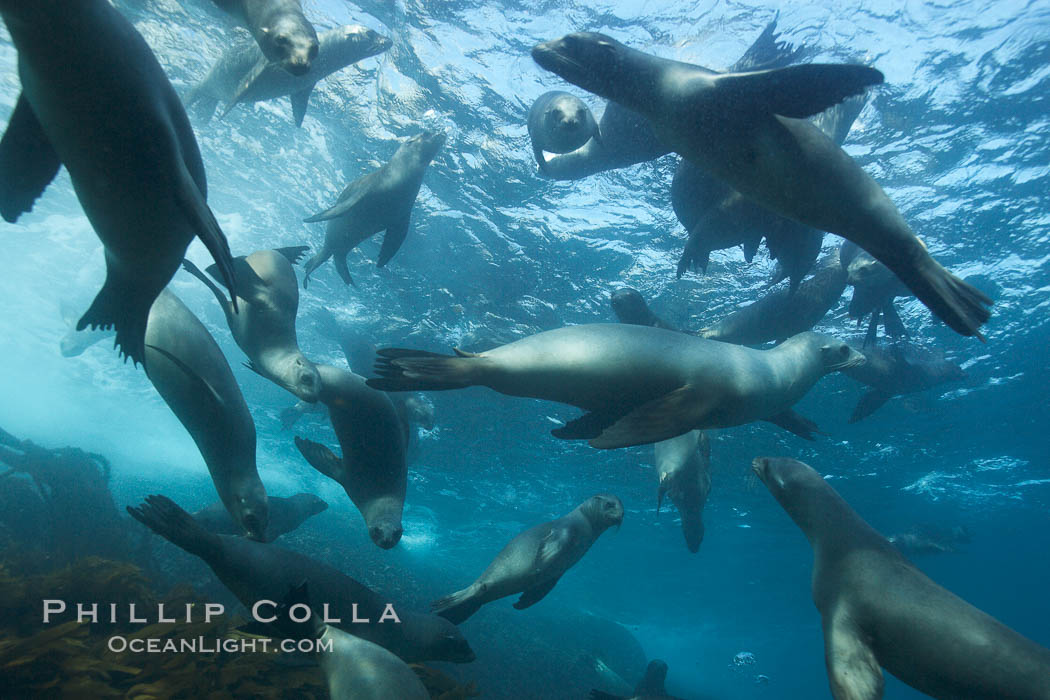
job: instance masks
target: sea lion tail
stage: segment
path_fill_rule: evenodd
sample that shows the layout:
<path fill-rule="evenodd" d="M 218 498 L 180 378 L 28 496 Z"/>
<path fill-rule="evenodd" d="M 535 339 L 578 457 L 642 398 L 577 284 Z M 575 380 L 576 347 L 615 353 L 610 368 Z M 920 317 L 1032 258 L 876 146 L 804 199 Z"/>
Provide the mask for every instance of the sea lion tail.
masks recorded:
<path fill-rule="evenodd" d="M 472 586 L 434 601 L 430 606 L 433 612 L 457 625 L 463 622 L 479 610 L 483 603 L 480 599 L 472 595 Z"/>
<path fill-rule="evenodd" d="M 477 384 L 473 377 L 477 362 L 477 357 L 457 350 L 458 356 L 449 356 L 409 349 L 387 348 L 378 350 L 375 370 L 379 377 L 366 380 L 366 384 L 375 389 L 387 391 L 438 390 L 458 389 Z"/>
<path fill-rule="evenodd" d="M 112 271 L 108 271 L 105 282 L 89 308 L 77 323 L 76 330 L 80 331 L 88 327 L 106 329 L 113 328 L 116 332 L 115 347 L 119 348 L 121 357 L 125 359 L 130 358 L 136 366 L 144 361 L 146 328 L 150 309 L 155 297 L 143 301 L 143 295 L 127 288 L 127 286 L 115 280 Z"/>
<path fill-rule="evenodd" d="M 217 536 L 207 531 L 187 512 L 170 499 L 161 495 L 149 495 L 143 504 L 137 507 L 127 506 L 126 510 L 132 517 L 172 543 L 190 553 L 206 559 L 208 554 L 218 543 Z"/>
<path fill-rule="evenodd" d="M 979 332 L 979 327 L 990 319 L 990 310 L 986 308 L 994 303 L 987 295 L 954 275 L 930 257 L 927 264 L 915 274 L 902 278 L 920 301 L 951 328 L 963 336 L 975 336 L 983 342 L 985 337 Z"/>

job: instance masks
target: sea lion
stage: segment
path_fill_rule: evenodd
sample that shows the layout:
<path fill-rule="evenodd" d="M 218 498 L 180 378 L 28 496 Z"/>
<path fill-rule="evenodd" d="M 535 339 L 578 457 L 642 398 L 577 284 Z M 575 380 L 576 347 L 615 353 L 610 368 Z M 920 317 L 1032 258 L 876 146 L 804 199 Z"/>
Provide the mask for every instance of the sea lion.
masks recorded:
<path fill-rule="evenodd" d="M 348 633 L 323 621 L 322 615 L 311 607 L 309 595 L 309 581 L 305 580 L 299 585 L 292 588 L 275 613 L 286 636 L 291 635 L 292 639 L 307 640 L 321 650 L 315 651 L 315 657 L 326 679 L 330 700 L 430 700 L 431 695 L 411 667 L 391 652 L 374 643 Z M 302 615 L 308 616 L 305 621 L 300 622 Z M 291 618 L 292 613 L 300 617 Z"/>
<path fill-rule="evenodd" d="M 301 76 L 306 74 L 319 53 L 319 41 L 315 30 L 303 13 L 300 0 L 213 0 L 217 6 L 237 19 L 247 28 L 256 41 L 264 57 L 254 71 L 261 74 L 267 63 L 275 63 L 291 74 Z"/>
<path fill-rule="evenodd" d="M 718 74 L 698 66 L 656 57 L 629 48 L 609 37 L 594 33 L 577 33 L 536 45 L 531 52 L 536 63 L 578 86 L 647 116 L 661 141 L 712 174 L 749 199 L 795 222 L 851 239 L 894 272 L 932 312 L 959 334 L 980 336 L 979 328 L 989 317 L 990 298 L 944 269 L 925 249 L 881 187 L 827 135 L 804 119 L 884 81 L 881 72 L 867 66 L 811 64 L 747 73 Z"/>
<path fill-rule="evenodd" d="M 11 223 L 27 212 L 64 164 L 84 212 L 105 247 L 106 281 L 94 301 L 77 325 L 77 329 L 114 327 L 121 354 L 137 364 L 144 360 L 143 339 L 151 305 L 173 276 L 194 236 L 199 236 L 219 266 L 226 284 L 233 289 L 234 275 L 227 241 L 207 204 L 205 171 L 198 147 L 181 102 L 145 40 L 107 0 L 83 0 L 73 3 L 62 0 L 0 0 L 0 12 L 16 46 L 22 90 L 0 145 L 0 215 Z"/>
<path fill-rule="evenodd" d="M 654 160 L 670 152 L 670 148 L 662 143 L 647 118 L 612 101 L 608 101 L 599 122 L 598 131 L 601 135 L 601 142 L 591 139 L 575 151 L 536 158 L 541 173 L 555 180 L 569 180 L 580 179 L 596 173 Z M 804 52 L 802 48 L 797 49 L 777 39 L 775 18 L 730 70 L 737 71 L 771 68 L 787 64 Z"/>
<path fill-rule="evenodd" d="M 911 344 L 899 343 L 889 348 L 865 347 L 862 351 L 866 359 L 864 365 L 845 370 L 844 374 L 873 388 L 862 396 L 849 420 L 854 423 L 870 415 L 892 397 L 920 392 L 948 382 L 966 379 L 967 375 L 960 366 L 944 358 L 942 354 Z"/>
<path fill-rule="evenodd" d="M 66 333 L 60 340 L 60 351 L 63 357 L 72 357 L 79 356 L 88 348 L 105 339 L 113 337 L 114 331 L 110 329 L 86 329 L 78 332 L 76 328 L 79 312 L 68 302 L 63 300 L 60 304 L 60 314 L 68 329 Z"/>
<path fill-rule="evenodd" d="M 390 40 L 361 25 L 345 25 L 320 34 L 318 55 L 306 73 L 296 76 L 269 63 L 259 74 L 252 71 L 263 56 L 255 43 L 248 42 L 236 44 L 227 49 L 206 75 L 186 96 L 186 107 L 196 107 L 197 113 L 206 121 L 211 119 L 219 102 L 225 102 L 227 112 L 239 103 L 256 102 L 287 96 L 291 99 L 293 121 L 301 127 L 314 88 L 318 82 L 358 61 L 380 54 L 391 46 Z"/>
<path fill-rule="evenodd" d="M 806 280 L 792 293 L 790 287 L 782 287 L 771 290 L 754 302 L 735 311 L 711 325 L 700 330 L 699 335 L 704 338 L 745 345 L 759 345 L 772 341 L 780 341 L 814 327 L 839 300 L 846 287 L 847 273 L 840 264 L 837 248 L 825 257 L 812 277 Z"/>
<path fill-rule="evenodd" d="M 395 255 L 407 236 L 412 207 L 421 186 L 424 171 L 446 140 L 445 133 L 437 131 L 426 131 L 403 143 L 388 163 L 377 170 L 355 180 L 344 189 L 334 206 L 325 211 L 303 220 L 308 223 L 329 220 L 323 247 L 305 265 L 303 285 L 306 289 L 310 274 L 325 261 L 334 257 L 334 263 L 340 276 L 347 285 L 353 284 L 345 258 L 351 250 L 364 240 L 381 231 L 386 231 L 376 265 L 383 267 Z"/>
<path fill-rule="evenodd" d="M 206 463 L 219 496 L 235 523 L 252 539 L 262 539 L 268 527 L 267 496 L 256 467 L 256 433 L 253 420 L 236 381 L 222 352 L 205 327 L 172 292 L 163 289 L 150 310 L 145 337 L 146 351 L 144 365 L 148 378 L 193 439 Z"/>
<path fill-rule="evenodd" d="M 400 539 L 403 531 L 401 522 L 407 483 L 404 430 L 389 396 L 366 386 L 363 378 L 348 371 L 322 364 L 316 366 L 323 382 L 319 400 L 328 407 L 330 419 L 343 453 L 341 459 L 325 446 L 297 436 L 294 443 L 310 465 L 342 486 L 365 520 L 371 538 L 376 545 L 385 549 L 393 548 Z"/>
<path fill-rule="evenodd" d="M 341 619 L 347 632 L 382 646 L 408 662 L 434 660 L 466 663 L 474 660 L 474 654 L 466 640 L 454 625 L 440 616 L 413 611 L 325 564 L 272 543 L 264 544 L 244 538 L 209 533 L 184 510 L 165 496 L 151 495 L 140 506 L 127 508 L 130 515 L 170 542 L 203 560 L 226 587 L 249 609 L 260 600 L 281 601 L 292 586 L 308 579 L 313 600 L 318 606 L 327 603 L 332 617 Z M 401 622 L 378 622 L 387 604 L 392 605 Z M 370 623 L 351 623 L 355 603 L 358 619 L 368 619 Z"/>
<path fill-rule="evenodd" d="M 689 268 L 707 270 L 710 251 L 742 245 L 746 262 L 752 261 L 764 236 L 770 257 L 779 261 L 778 272 L 770 284 L 774 284 L 787 277 L 790 281 L 789 291 L 793 293 L 812 267 L 821 250 L 824 233 L 782 217 L 743 197 L 737 192 L 687 159 L 682 159 L 673 179 L 671 193 L 673 210 L 690 235 L 678 265 L 677 275 L 680 279 Z M 839 145 L 844 141 L 852 124 L 864 106 L 863 97 L 854 97 L 813 117 L 812 122 Z"/>
<path fill-rule="evenodd" d="M 576 406 L 588 412 L 551 433 L 561 439 L 588 439 L 595 448 L 624 447 L 666 440 L 694 429 L 729 427 L 760 420 L 772 422 L 810 440 L 816 427 L 790 409 L 825 374 L 863 362 L 863 356 L 836 338 L 811 332 L 799 334 L 770 350 L 760 351 L 655 328 L 626 324 L 583 324 L 539 333 L 479 354 L 463 353 L 450 357 L 407 349 L 381 349 L 375 368 L 380 377 L 366 381 L 370 387 L 391 391 L 453 389 L 482 384 L 507 395 L 544 399 Z"/>
<path fill-rule="evenodd" d="M 661 328 L 669 330 L 678 330 L 655 315 L 648 306 L 645 300 L 637 290 L 629 287 L 625 287 L 613 293 L 610 298 L 610 303 L 619 321 L 623 323 Z"/>
<path fill-rule="evenodd" d="M 873 700 L 882 697 L 884 680 L 880 666 L 908 685 L 933 697 L 1001 700 L 1008 698 L 1031 700 L 1050 699 L 1050 650 L 1038 645 L 931 581 L 855 512 L 814 468 L 789 458 L 755 458 L 753 470 L 808 538 L 815 554 L 811 594 L 823 621 L 826 663 L 832 694 L 836 700 Z"/>
<path fill-rule="evenodd" d="M 600 143 L 601 139 L 598 125 L 588 107 L 577 97 L 569 93 L 558 91 L 552 91 L 543 94 L 534 101 L 528 116 L 527 127 L 535 157 L 542 170 L 544 166 L 544 151 L 559 154 L 569 153 L 581 147 L 593 138 Z"/>
<path fill-rule="evenodd" d="M 320 378 L 314 364 L 304 356 L 298 345 L 296 323 L 299 300 L 298 284 L 292 265 L 308 250 L 305 246 L 260 251 L 234 259 L 234 268 L 240 282 L 236 303 L 231 299 L 190 261 L 184 261 L 183 267 L 206 285 L 220 303 L 235 341 L 249 359 L 245 364 L 248 368 L 308 402 L 316 402 L 320 389 Z M 210 266 L 207 271 L 215 277 L 215 266 Z"/>
<path fill-rule="evenodd" d="M 290 497 L 268 496 L 269 521 L 261 541 L 272 542 L 278 537 L 296 529 L 309 518 L 322 512 L 328 508 L 328 504 L 322 499 L 310 493 L 299 493 Z M 193 518 L 212 534 L 234 535 L 240 534 L 240 530 L 232 520 L 224 505 L 220 502 L 211 504 L 193 513 Z"/>
<path fill-rule="evenodd" d="M 683 533 L 690 552 L 697 553 L 704 536 L 702 512 L 711 489 L 710 464 L 710 441 L 703 431 L 693 430 L 677 437 L 654 443 L 654 459 L 659 481 L 657 511 L 659 512 L 665 493 L 671 499 L 681 516 Z"/>
<path fill-rule="evenodd" d="M 624 510 L 620 499 L 612 495 L 600 494 L 592 497 L 561 518 L 532 527 L 513 538 L 500 552 L 476 581 L 466 588 L 432 603 L 432 610 L 456 624 L 465 621 L 486 603 L 518 593 L 523 593 L 513 608 L 521 610 L 536 604 L 550 592 L 564 573 L 581 559 L 595 541 L 609 526 L 622 524 Z"/>
<path fill-rule="evenodd" d="M 847 272 L 848 284 L 854 288 L 848 314 L 860 323 L 865 316 L 871 315 L 863 347 L 873 346 L 877 340 L 878 325 L 882 324 L 887 335 L 893 338 L 908 337 L 908 333 L 894 304 L 895 298 L 911 296 L 910 290 L 884 265 L 850 241 L 844 241 L 841 250 L 842 263 Z"/>
<path fill-rule="evenodd" d="M 634 694 L 628 698 L 623 696 L 617 695 L 594 689 L 590 693 L 589 700 L 678 700 L 668 694 L 665 687 L 668 665 L 663 660 L 653 659 L 647 666 L 645 674 L 635 687 Z"/>

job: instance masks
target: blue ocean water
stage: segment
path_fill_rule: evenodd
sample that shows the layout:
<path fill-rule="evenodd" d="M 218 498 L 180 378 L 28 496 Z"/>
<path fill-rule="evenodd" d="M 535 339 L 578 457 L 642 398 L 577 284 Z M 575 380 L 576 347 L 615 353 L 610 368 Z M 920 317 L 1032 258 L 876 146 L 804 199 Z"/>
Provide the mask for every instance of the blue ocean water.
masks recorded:
<path fill-rule="evenodd" d="M 306 552 L 420 605 L 467 585 L 514 533 L 564 513 L 596 492 L 616 493 L 628 511 L 621 529 L 606 534 L 543 602 L 528 611 L 510 611 L 511 598 L 489 605 L 462 626 L 479 656 L 473 665 L 445 668 L 492 698 L 580 698 L 551 664 L 576 667 L 578 649 L 537 619 L 571 620 L 581 610 L 624 625 L 650 657 L 669 662 L 668 691 L 684 698 L 826 698 L 821 622 L 808 594 L 812 555 L 805 538 L 748 470 L 754 455 L 790 455 L 813 465 L 877 529 L 887 534 L 931 523 L 969 528 L 974 538 L 958 552 L 914 559 L 934 580 L 1042 645 L 1050 646 L 1049 413 L 1045 408 L 1050 330 L 1050 6 L 1037 1 L 805 3 L 709 2 L 306 2 L 303 8 L 319 29 L 359 22 L 393 39 L 393 48 L 319 84 L 302 128 L 295 128 L 287 99 L 237 107 L 223 120 L 193 121 L 208 173 L 209 201 L 236 255 L 275 246 L 322 243 L 324 227 L 301 220 L 331 204 L 347 182 L 387 161 L 402 140 L 428 127 L 444 127 L 450 138 L 426 174 L 407 242 L 386 269 L 376 269 L 377 239 L 349 255 L 356 288 L 346 288 L 329 265 L 317 270 L 300 302 L 299 345 L 315 361 L 343 365 L 340 348 L 322 333 L 323 310 L 376 345 L 477 351 L 562 325 L 614 320 L 607 296 L 624 284 L 640 290 L 657 314 L 684 328 L 699 328 L 760 294 L 774 266 L 762 253 L 748 265 L 739 249 L 715 252 L 707 275 L 673 275 L 685 234 L 669 206 L 675 155 L 570 183 L 539 177 L 524 124 L 530 104 L 545 90 L 568 89 L 597 110 L 600 103 L 537 67 L 528 52 L 535 43 L 577 30 L 600 31 L 650 53 L 721 69 L 734 61 L 778 12 L 783 39 L 812 48 L 811 60 L 869 62 L 885 74 L 843 146 L 882 185 L 939 261 L 995 298 L 985 344 L 952 333 L 913 298 L 898 303 L 915 340 L 941 349 L 969 373 L 966 382 L 891 402 L 861 424 L 846 424 L 862 386 L 838 374 L 824 378 L 797 407 L 830 434 L 811 444 L 764 423 L 713 432 L 713 490 L 705 512 L 706 536 L 698 555 L 686 551 L 675 511 L 658 513 L 650 447 L 605 451 L 551 438 L 547 431 L 577 414 L 566 406 L 506 397 L 484 389 L 431 394 L 438 426 L 425 432 L 410 468 L 404 538 L 394 551 L 378 551 L 342 490 L 305 464 L 277 417 L 295 398 L 247 370 L 212 295 L 189 275 L 178 273 L 170 285 L 209 329 L 228 357 L 257 422 L 259 471 L 271 495 L 313 490 L 332 505 L 292 540 Z M 69 360 L 59 354 L 63 302 L 84 310 L 104 279 L 102 250 L 63 172 L 18 225 L 4 225 L 0 300 L 0 427 L 46 446 L 75 445 L 110 457 L 119 507 L 160 491 L 192 510 L 215 500 L 214 488 L 194 443 L 139 369 L 122 363 L 106 341 Z M 181 95 L 202 78 L 238 30 L 206 0 L 128 0 L 117 4 L 145 37 Z M 0 114 L 9 115 L 18 93 L 15 50 L 0 30 Z M 851 340 L 864 334 L 847 316 L 845 298 L 817 328 Z M 511 654 L 529 630 L 536 630 L 549 654 Z M 327 424 L 303 422 L 294 433 L 332 444 Z M 889 677 L 886 698 L 921 697 Z M 187 256 L 203 268 L 211 259 L 196 241 Z"/>

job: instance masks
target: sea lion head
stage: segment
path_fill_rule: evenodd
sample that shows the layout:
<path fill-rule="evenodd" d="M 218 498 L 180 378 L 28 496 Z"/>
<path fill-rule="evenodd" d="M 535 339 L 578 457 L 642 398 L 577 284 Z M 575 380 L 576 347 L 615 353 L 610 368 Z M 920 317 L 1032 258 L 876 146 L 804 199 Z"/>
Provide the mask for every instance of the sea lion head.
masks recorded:
<path fill-rule="evenodd" d="M 378 546 L 383 549 L 390 549 L 397 545 L 403 535 L 403 529 L 400 517 L 400 510 L 395 511 L 392 509 L 388 511 L 384 510 L 371 517 L 366 518 L 370 538 Z"/>
<path fill-rule="evenodd" d="M 322 386 L 321 378 L 317 367 L 300 353 L 295 353 L 289 357 L 287 368 L 283 376 L 288 384 L 284 387 L 304 401 L 314 404 L 318 401 Z"/>
<path fill-rule="evenodd" d="M 562 154 L 574 151 L 586 144 L 594 136 L 598 133 L 597 125 L 588 107 L 578 97 L 565 93 L 551 100 L 543 114 L 543 127 L 547 138 L 543 148 L 549 152 Z"/>
<path fill-rule="evenodd" d="M 434 407 L 428 400 L 418 394 L 405 398 L 404 403 L 408 419 L 412 422 L 427 430 L 432 430 L 435 425 Z"/>
<path fill-rule="evenodd" d="M 456 625 L 442 617 L 435 615 L 430 615 L 417 621 L 413 628 L 420 631 L 423 635 L 422 643 L 428 659 L 457 663 L 470 663 L 476 659 L 476 655 L 465 638 Z M 431 624 L 423 624 L 424 618 Z"/>
<path fill-rule="evenodd" d="M 752 469 L 755 474 L 778 500 L 784 502 L 785 497 L 791 499 L 795 494 L 817 482 L 825 483 L 822 477 L 811 467 L 795 459 L 780 457 L 757 457 L 752 462 Z"/>
<path fill-rule="evenodd" d="M 446 142 L 446 135 L 444 131 L 437 129 L 429 129 L 415 136 L 408 140 L 404 147 L 416 157 L 426 162 L 431 161 Z"/>
<path fill-rule="evenodd" d="M 594 528 L 601 532 L 611 526 L 622 524 L 624 516 L 624 506 L 618 497 L 608 494 L 599 494 L 592 497 L 581 506 L 581 510 Z"/>
<path fill-rule="evenodd" d="M 829 335 L 813 332 L 806 332 L 794 337 L 806 341 L 811 347 L 818 348 L 820 361 L 825 373 L 844 370 L 864 364 L 866 360 L 864 355 L 841 340 Z M 790 339 L 781 345 L 791 343 Z"/>
<path fill-rule="evenodd" d="M 265 535 L 269 520 L 269 513 L 267 496 L 261 482 L 247 486 L 239 493 L 235 494 L 228 505 L 228 509 L 243 529 L 247 537 L 256 541 L 265 542 Z"/>
<path fill-rule="evenodd" d="M 610 298 L 611 305 L 619 321 L 623 323 L 648 326 L 653 324 L 653 315 L 641 294 L 633 288 L 625 287 L 614 292 Z"/>
<path fill-rule="evenodd" d="M 318 56 L 319 45 L 316 33 L 310 24 L 292 15 L 279 15 L 270 26 L 262 27 L 262 39 L 259 43 L 263 52 L 271 62 L 278 63 L 288 72 L 298 77 L 309 72 L 313 60 Z"/>
<path fill-rule="evenodd" d="M 532 48 L 532 57 L 541 67 L 558 75 L 567 81 L 591 92 L 604 96 L 615 79 L 622 79 L 622 68 L 626 46 L 606 35 L 590 32 L 580 32 L 566 35 L 560 38 L 538 44 Z"/>
<path fill-rule="evenodd" d="M 392 40 L 362 25 L 346 25 L 341 28 L 341 39 L 340 46 L 347 50 L 352 49 L 353 60 L 361 60 L 387 51 L 392 46 Z"/>

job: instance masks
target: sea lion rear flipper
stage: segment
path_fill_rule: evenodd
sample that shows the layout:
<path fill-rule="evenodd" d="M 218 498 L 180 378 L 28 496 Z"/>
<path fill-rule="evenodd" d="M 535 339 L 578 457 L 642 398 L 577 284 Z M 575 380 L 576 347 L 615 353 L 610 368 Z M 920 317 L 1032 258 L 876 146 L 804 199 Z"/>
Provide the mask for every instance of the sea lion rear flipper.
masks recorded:
<path fill-rule="evenodd" d="M 238 296 L 243 299 L 256 301 L 268 297 L 268 285 L 246 261 L 243 256 L 234 259 L 234 267 L 238 283 L 239 291 Z M 213 278 L 222 282 L 221 272 L 216 263 L 208 266 L 205 270 Z M 226 299 L 214 285 L 209 286 L 226 309 Z M 187 265 L 193 266 L 189 261 L 184 260 L 183 268 L 191 274 L 195 273 Z M 194 274 L 200 279 L 207 284 L 207 279 L 202 275 Z"/>
<path fill-rule="evenodd" d="M 622 413 L 590 412 L 568 422 L 563 427 L 551 430 L 551 435 L 557 438 L 566 440 L 589 439 L 597 438 L 604 430 L 612 425 L 622 417 Z"/>
<path fill-rule="evenodd" d="M 180 160 L 178 169 L 179 181 L 175 185 L 174 196 L 191 228 L 205 245 L 221 272 L 221 277 L 231 296 L 231 303 L 235 312 L 238 306 L 237 302 L 236 287 L 233 258 L 226 238 L 199 188 L 184 164 Z"/>
<path fill-rule="evenodd" d="M 208 532 L 187 512 L 170 499 L 161 495 L 149 495 L 143 504 L 137 507 L 127 506 L 126 510 L 132 517 L 145 525 L 153 531 L 184 550 L 208 560 L 208 554 L 221 546 L 218 536 Z"/>
<path fill-rule="evenodd" d="M 812 441 L 815 440 L 814 433 L 822 435 L 828 435 L 819 430 L 817 424 L 792 410 L 788 409 L 782 413 L 772 417 L 763 420 L 774 424 L 804 439 Z"/>
<path fill-rule="evenodd" d="M 349 272 L 346 255 L 337 253 L 333 257 L 333 263 L 339 276 L 347 286 L 356 286 Z"/>
<path fill-rule="evenodd" d="M 431 611 L 457 625 L 463 622 L 480 609 L 483 603 L 480 596 L 474 595 L 475 586 L 469 586 L 468 588 L 458 591 L 435 601 L 431 605 Z"/>
<path fill-rule="evenodd" d="M 755 72 L 722 74 L 714 79 L 717 90 L 739 109 L 748 111 L 759 110 L 787 117 L 801 119 L 817 114 L 849 97 L 860 94 L 869 86 L 882 83 L 885 78 L 881 72 L 868 66 L 849 64 L 805 64 Z"/>
<path fill-rule="evenodd" d="M 849 420 L 849 423 L 855 423 L 869 416 L 889 400 L 893 395 L 876 390 L 872 390 L 865 393 L 858 402 Z"/>
<path fill-rule="evenodd" d="M 302 245 L 304 246 L 291 246 L 272 249 L 277 253 L 288 259 L 290 263 L 294 265 L 298 263 L 301 259 L 309 250 L 310 246 Z"/>
<path fill-rule="evenodd" d="M 687 385 L 637 407 L 590 441 L 591 446 L 601 449 L 610 449 L 652 443 L 675 437 L 697 427 L 706 412 L 706 406 L 702 396 L 691 386 Z"/>
<path fill-rule="evenodd" d="M 344 469 L 343 461 L 324 445 L 296 436 L 294 439 L 294 443 L 308 463 L 319 472 L 332 479 L 338 481 L 342 478 Z"/>
<path fill-rule="evenodd" d="M 224 311 L 228 308 L 229 301 L 223 291 L 219 288 L 192 262 L 185 258 L 182 263 L 182 268 L 202 282 L 213 294 L 216 297 Z M 217 279 L 221 279 L 218 274 L 218 270 L 217 266 L 213 264 L 207 268 L 208 273 Z"/>
<path fill-rule="evenodd" d="M 549 593 L 554 587 L 560 578 L 558 577 L 539 585 L 525 590 L 519 598 L 513 605 L 514 608 L 519 610 L 527 608 L 537 603 Z"/>
<path fill-rule="evenodd" d="M 134 282 L 122 278 L 119 272 L 107 265 L 106 280 L 90 306 L 77 323 L 75 330 L 79 331 L 88 327 L 105 329 L 112 328 L 116 331 L 115 345 L 125 359 L 130 357 L 135 365 L 144 362 L 146 329 L 150 308 L 154 300 L 133 293 Z"/>
<path fill-rule="evenodd" d="M 407 237 L 409 229 L 410 217 L 406 216 L 405 218 L 388 227 L 385 232 L 377 263 L 377 267 L 384 267 L 392 258 L 397 252 Z"/>
<path fill-rule="evenodd" d="M 848 698 L 852 700 L 877 700 L 883 697 L 884 677 L 878 661 L 871 647 L 865 642 L 866 636 L 848 617 L 846 613 L 840 612 L 835 614 L 833 619 L 824 621 L 825 658 L 832 695 L 836 698 Z"/>
<path fill-rule="evenodd" d="M 307 110 L 310 96 L 316 83 L 315 83 L 298 92 L 293 93 L 290 97 L 293 114 L 293 118 L 297 127 L 301 127 Z"/>
<path fill-rule="evenodd" d="M 13 223 L 24 213 L 31 211 L 34 203 L 54 178 L 61 166 L 60 160 L 24 95 L 20 94 L 0 144 L 0 213 L 5 221 Z"/>

